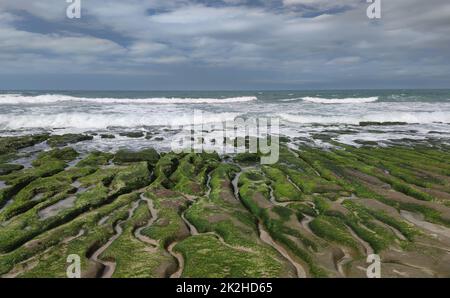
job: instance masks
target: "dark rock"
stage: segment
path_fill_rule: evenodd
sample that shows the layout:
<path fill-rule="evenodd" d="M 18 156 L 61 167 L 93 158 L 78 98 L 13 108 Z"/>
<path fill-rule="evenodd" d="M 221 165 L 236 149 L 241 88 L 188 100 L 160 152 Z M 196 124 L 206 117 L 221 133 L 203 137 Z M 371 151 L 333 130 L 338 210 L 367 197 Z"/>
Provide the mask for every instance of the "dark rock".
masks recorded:
<path fill-rule="evenodd" d="M 115 135 L 109 134 L 101 134 L 101 138 L 104 139 L 114 139 L 115 137 Z"/>
<path fill-rule="evenodd" d="M 362 127 L 369 126 L 391 126 L 402 125 L 406 125 L 409 123 L 403 122 L 372 122 L 368 121 L 370 122 L 361 122 L 360 121 L 359 126 L 364 126 Z"/>
<path fill-rule="evenodd" d="M 7 175 L 15 171 L 16 171 L 20 170 L 24 168 L 22 165 L 14 164 L 0 164 L 0 175 Z"/>
<path fill-rule="evenodd" d="M 258 154 L 250 153 L 240 153 L 235 156 L 234 159 L 236 162 L 245 163 L 253 163 L 258 162 L 260 161 L 260 157 Z"/>
<path fill-rule="evenodd" d="M 118 134 L 121 136 L 123 136 L 131 138 L 139 138 L 144 137 L 144 133 L 142 132 L 125 132 Z"/>
<path fill-rule="evenodd" d="M 116 153 L 114 157 L 113 162 L 117 164 L 146 161 L 147 162 L 151 165 L 155 165 L 158 161 L 160 157 L 159 153 L 155 150 L 155 149 L 151 148 L 150 149 L 146 149 L 141 151 L 135 152 L 128 150 L 120 150 Z"/>
<path fill-rule="evenodd" d="M 355 140 L 354 143 L 362 145 L 373 146 L 375 146 L 379 144 L 375 141 L 361 140 Z"/>
<path fill-rule="evenodd" d="M 32 136 L 10 137 L 1 137 L 0 140 L 0 154 L 5 154 L 13 152 L 20 149 L 29 147 L 35 145 L 44 141 L 48 138 L 48 135 L 30 135 Z"/>
<path fill-rule="evenodd" d="M 47 141 L 48 145 L 52 147 L 61 147 L 65 146 L 69 144 L 72 144 L 84 141 L 92 140 L 93 136 L 81 134 L 66 134 L 62 135 L 54 135 L 50 137 Z"/>
<path fill-rule="evenodd" d="M 37 159 L 32 162 L 32 165 L 36 167 L 41 165 L 50 160 L 57 160 L 67 162 L 69 162 L 77 158 L 79 154 L 73 148 L 69 147 L 64 147 L 66 148 L 57 149 L 49 150 L 51 151 L 42 152 L 38 155 Z"/>

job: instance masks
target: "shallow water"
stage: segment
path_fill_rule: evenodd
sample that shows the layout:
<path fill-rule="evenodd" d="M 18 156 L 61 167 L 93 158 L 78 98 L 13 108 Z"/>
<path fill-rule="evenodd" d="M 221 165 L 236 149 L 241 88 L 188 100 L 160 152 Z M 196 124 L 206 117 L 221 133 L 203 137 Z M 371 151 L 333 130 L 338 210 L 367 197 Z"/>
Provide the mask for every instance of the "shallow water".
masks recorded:
<path fill-rule="evenodd" d="M 75 202 L 77 198 L 75 196 L 71 196 L 56 203 L 39 211 L 38 214 L 41 220 L 44 220 L 51 217 L 56 215 L 63 210 L 69 209 L 75 205 Z"/>

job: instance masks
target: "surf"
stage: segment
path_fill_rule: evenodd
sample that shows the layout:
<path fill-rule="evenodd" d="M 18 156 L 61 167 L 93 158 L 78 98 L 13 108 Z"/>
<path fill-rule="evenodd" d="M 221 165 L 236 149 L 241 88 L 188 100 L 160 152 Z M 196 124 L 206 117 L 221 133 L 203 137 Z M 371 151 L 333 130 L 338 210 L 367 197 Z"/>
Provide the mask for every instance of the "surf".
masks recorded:
<path fill-rule="evenodd" d="M 42 104 L 48 104 L 70 102 L 106 104 L 220 104 L 239 103 L 256 101 L 258 97 L 252 96 L 247 96 L 223 98 L 191 98 L 163 97 L 141 98 L 98 98 L 80 97 L 58 94 L 46 94 L 34 96 L 29 96 L 18 94 L 0 94 L 0 105 Z"/>
<path fill-rule="evenodd" d="M 302 100 L 306 102 L 321 104 L 355 104 L 370 103 L 378 101 L 379 97 L 375 97 L 351 98 L 331 98 L 309 97 L 303 97 Z"/>

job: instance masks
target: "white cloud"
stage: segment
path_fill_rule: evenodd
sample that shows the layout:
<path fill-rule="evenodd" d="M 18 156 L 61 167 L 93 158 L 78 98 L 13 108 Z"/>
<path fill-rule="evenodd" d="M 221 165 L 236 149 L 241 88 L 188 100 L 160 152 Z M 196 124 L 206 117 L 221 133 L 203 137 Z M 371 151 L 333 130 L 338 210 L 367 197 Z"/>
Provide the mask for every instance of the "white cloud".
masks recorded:
<path fill-rule="evenodd" d="M 302 5 L 312 7 L 319 9 L 327 9 L 331 8 L 348 6 L 352 7 L 356 6 L 362 2 L 359 0 L 332 0 L 334 1 L 326 0 L 283 0 L 283 4 L 286 6 L 291 6 Z"/>
<path fill-rule="evenodd" d="M 77 33 L 57 30 L 62 21 L 67 26 L 65 15 L 66 1 L 54 0 L 44 1 L 8 0 L 0 3 L 0 63 L 9 67 L 0 71 L 4 73 L 26 71 L 26 62 L 35 70 L 56 71 L 65 67 L 79 71 L 123 71 L 141 73 L 147 69 L 154 72 L 154 65 L 165 65 L 161 72 L 170 73 L 173 66 L 231 69 L 238 71 L 251 71 L 266 76 L 289 77 L 293 81 L 308 81 L 313 77 L 320 78 L 332 73 L 337 80 L 351 68 L 356 76 L 373 76 L 376 71 L 386 77 L 405 74 L 397 70 L 404 68 L 414 72 L 421 69 L 435 69 L 438 74 L 449 70 L 450 51 L 446 51 L 450 46 L 450 3 L 445 0 L 407 0 L 383 1 L 381 21 L 372 21 L 366 17 L 366 1 L 352 0 L 327 1 L 323 0 L 283 0 L 281 9 L 272 9 L 267 6 L 244 6 L 245 1 L 227 0 L 228 5 L 213 6 L 196 3 L 186 0 L 161 1 L 153 0 L 132 0 L 128 1 L 102 0 L 82 1 L 84 18 L 69 24 L 75 29 L 84 29 Z M 27 22 L 23 11 L 54 25 L 55 34 L 28 32 L 15 26 L 19 22 Z M 317 17 L 305 17 L 302 5 L 317 12 Z M 332 15 L 328 9 L 350 7 Z M 122 44 L 116 40 L 122 35 L 128 40 Z M 107 32 L 101 37 L 97 37 L 97 32 Z M 120 36 L 108 38 L 108 33 Z M 432 60 L 427 59 L 429 55 L 434 55 Z"/>

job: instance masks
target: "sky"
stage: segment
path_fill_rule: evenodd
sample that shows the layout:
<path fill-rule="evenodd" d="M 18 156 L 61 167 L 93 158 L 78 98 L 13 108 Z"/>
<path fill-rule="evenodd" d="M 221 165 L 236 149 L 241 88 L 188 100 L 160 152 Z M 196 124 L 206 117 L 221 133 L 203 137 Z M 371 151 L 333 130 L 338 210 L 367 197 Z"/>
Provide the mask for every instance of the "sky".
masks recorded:
<path fill-rule="evenodd" d="M 65 13 L 70 4 L 63 0 L 30 1 L 26 0 L 0 0 L 0 89 L 89 90 L 260 90 L 343 89 L 450 88 L 450 0 L 381 0 L 381 19 L 369 19 L 366 13 L 369 3 L 365 0 L 118 0 L 81 0 L 81 19 L 69 19 Z"/>

